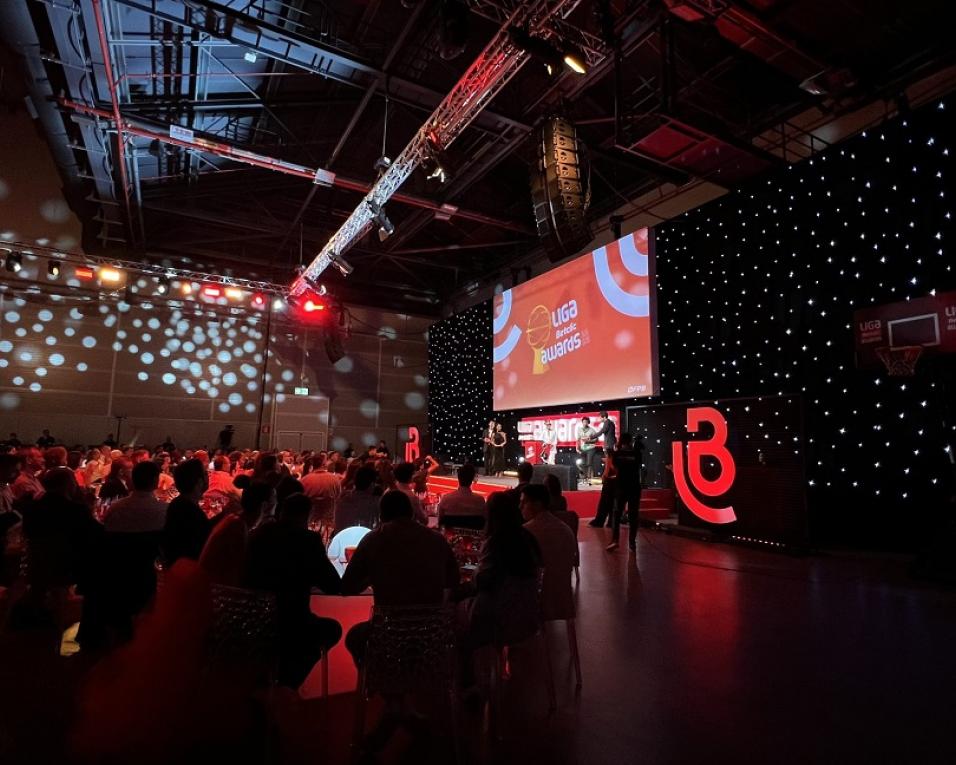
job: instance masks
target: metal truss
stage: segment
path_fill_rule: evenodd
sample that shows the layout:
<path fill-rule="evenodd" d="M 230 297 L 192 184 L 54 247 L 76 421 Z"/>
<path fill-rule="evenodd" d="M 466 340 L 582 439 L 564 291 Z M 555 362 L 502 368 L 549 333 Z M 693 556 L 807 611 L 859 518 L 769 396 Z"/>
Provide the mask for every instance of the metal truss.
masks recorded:
<path fill-rule="evenodd" d="M 281 296 L 288 294 L 288 287 L 270 282 L 246 279 L 202 272 L 193 271 L 150 263 L 66 252 L 53 248 L 20 242 L 7 242 L 0 244 L 0 249 L 15 252 L 29 256 L 37 256 L 74 264 L 109 267 L 153 277 L 161 277 L 184 280 L 204 284 L 238 287 L 254 292 L 261 292 Z"/>
<path fill-rule="evenodd" d="M 612 53 L 607 44 L 599 37 L 565 21 L 563 17 L 555 16 L 548 21 L 545 29 L 541 30 L 542 37 L 570 43 L 581 49 L 585 56 L 589 67 L 595 66 Z M 514 12 L 523 4 L 522 0 L 470 0 L 469 7 L 475 14 L 499 24 L 504 24 Z"/>
<path fill-rule="evenodd" d="M 513 27 L 527 27 L 529 32 L 541 35 L 549 33 L 549 24 L 556 18 L 564 18 L 575 8 L 580 0 L 533 0 L 525 3 L 516 3 L 516 7 L 504 20 L 496 34 L 392 164 L 361 201 L 358 206 L 291 287 L 291 295 L 301 294 L 317 281 L 326 268 L 334 263 L 370 229 L 377 213 L 395 193 L 420 164 L 435 151 L 446 149 L 494 98 L 529 59 L 529 54 L 515 46 L 509 33 Z"/>

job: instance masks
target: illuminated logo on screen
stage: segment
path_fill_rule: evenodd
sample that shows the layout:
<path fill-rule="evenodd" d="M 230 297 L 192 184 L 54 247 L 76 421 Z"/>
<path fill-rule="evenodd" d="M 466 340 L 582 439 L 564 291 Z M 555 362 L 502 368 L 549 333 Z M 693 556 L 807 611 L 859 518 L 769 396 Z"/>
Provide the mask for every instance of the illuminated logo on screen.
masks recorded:
<path fill-rule="evenodd" d="M 681 499 L 692 512 L 705 521 L 717 524 L 729 523 L 737 520 L 733 507 L 713 507 L 697 497 L 694 490 L 707 497 L 718 497 L 727 493 L 732 486 L 736 475 L 736 466 L 732 455 L 726 447 L 728 429 L 725 418 L 718 410 L 711 407 L 696 407 L 687 409 L 687 429 L 689 433 L 699 433 L 701 423 L 709 423 L 715 431 L 711 439 L 689 441 L 686 445 L 687 468 L 685 473 L 685 444 L 681 441 L 672 442 L 673 471 L 676 488 Z M 703 457 L 712 457 L 720 466 L 719 476 L 712 480 L 705 477 L 702 471 Z"/>

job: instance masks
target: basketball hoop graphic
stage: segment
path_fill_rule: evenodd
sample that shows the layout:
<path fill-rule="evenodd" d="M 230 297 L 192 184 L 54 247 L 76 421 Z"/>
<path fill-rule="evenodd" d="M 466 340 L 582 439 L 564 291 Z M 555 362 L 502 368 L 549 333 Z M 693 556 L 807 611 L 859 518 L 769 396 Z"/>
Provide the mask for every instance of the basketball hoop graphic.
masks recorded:
<path fill-rule="evenodd" d="M 542 351 L 549 341 L 551 336 L 551 318 L 549 309 L 543 305 L 538 305 L 531 312 L 529 317 L 526 335 L 527 342 L 532 349 L 534 358 L 532 373 L 537 376 L 548 372 L 550 368 L 543 358 Z"/>
<path fill-rule="evenodd" d="M 922 354 L 923 347 L 918 345 L 908 345 L 895 347 L 878 347 L 874 351 L 886 367 L 889 376 L 914 376 L 916 365 Z"/>

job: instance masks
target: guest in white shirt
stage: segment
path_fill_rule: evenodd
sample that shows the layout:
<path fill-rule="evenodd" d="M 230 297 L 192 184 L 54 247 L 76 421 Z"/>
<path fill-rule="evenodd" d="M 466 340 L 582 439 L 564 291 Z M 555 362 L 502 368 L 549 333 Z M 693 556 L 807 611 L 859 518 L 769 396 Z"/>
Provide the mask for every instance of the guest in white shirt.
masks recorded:
<path fill-rule="evenodd" d="M 132 470 L 132 492 L 127 496 L 111 504 L 103 520 L 106 532 L 123 533 L 161 532 L 165 524 L 167 504 L 156 498 L 155 494 L 158 484 L 160 472 L 159 466 L 153 460 L 137 463 Z"/>
<path fill-rule="evenodd" d="M 475 478 L 476 472 L 474 466 L 469 463 L 460 467 L 457 474 L 459 485 L 458 489 L 442 496 L 439 505 L 439 526 L 464 527 L 482 529 L 486 525 L 487 515 L 485 499 L 472 491 L 471 486 Z"/>

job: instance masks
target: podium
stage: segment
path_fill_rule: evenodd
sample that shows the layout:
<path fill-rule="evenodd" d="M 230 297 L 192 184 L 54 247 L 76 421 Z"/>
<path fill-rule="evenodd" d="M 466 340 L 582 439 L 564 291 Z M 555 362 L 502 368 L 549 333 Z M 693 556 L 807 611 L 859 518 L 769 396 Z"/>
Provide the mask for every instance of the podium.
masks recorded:
<path fill-rule="evenodd" d="M 542 464 L 541 453 L 543 444 L 539 441 L 528 440 L 523 442 L 524 454 L 524 460 L 530 464 L 535 465 Z"/>

